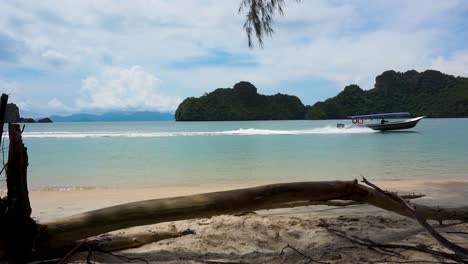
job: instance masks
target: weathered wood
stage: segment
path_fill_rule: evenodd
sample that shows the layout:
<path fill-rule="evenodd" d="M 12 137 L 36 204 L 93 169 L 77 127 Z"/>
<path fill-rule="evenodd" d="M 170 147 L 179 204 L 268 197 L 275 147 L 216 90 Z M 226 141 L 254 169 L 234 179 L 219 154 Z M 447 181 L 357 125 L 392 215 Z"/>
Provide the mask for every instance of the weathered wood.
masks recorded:
<path fill-rule="evenodd" d="M 279 209 L 290 208 L 308 206 L 319 205 L 330 206 L 339 207 L 343 207 L 359 205 L 365 205 L 366 203 L 349 200 L 329 200 L 327 201 L 300 201 L 288 203 L 283 203 L 279 204 L 275 207 L 269 207 L 269 209 Z M 422 194 L 409 194 L 407 195 L 402 195 L 401 198 L 410 200 L 420 198 L 426 196 Z M 249 212 L 245 212 L 240 215 L 242 215 Z"/>
<path fill-rule="evenodd" d="M 0 124 L 1 128 L 0 141 L 0 147 L 2 142 L 4 130 L 3 131 L 5 120 L 6 111 L 8 100 L 8 95 L 4 94 L 2 94 L 0 100 Z"/>
<path fill-rule="evenodd" d="M 303 183 L 277 184 L 237 190 L 194 195 L 181 197 L 158 199 L 124 204 L 97 210 L 69 217 L 53 222 L 45 223 L 48 236 L 46 240 L 50 247 L 60 246 L 64 243 L 120 229 L 136 226 L 188 219 L 210 217 L 215 215 L 240 213 L 246 211 L 265 209 L 274 204 L 305 200 L 328 200 L 350 193 L 354 182 L 309 182 Z"/>
<path fill-rule="evenodd" d="M 100 251 L 114 251 L 143 246 L 143 245 L 156 242 L 167 239 L 180 237 L 187 235 L 194 234 L 195 232 L 191 230 L 180 231 L 176 231 L 144 232 L 131 234 L 115 235 L 98 237 L 93 240 L 88 242 L 88 244 L 92 249 Z"/>
<path fill-rule="evenodd" d="M 148 244 L 171 238 L 177 238 L 182 236 L 195 234 L 195 231 L 188 229 L 183 231 L 159 231 L 155 232 L 151 231 L 147 231 L 135 233 L 113 234 L 105 234 L 95 237 L 87 239 L 76 241 L 58 248 L 52 250 L 40 251 L 36 251 L 32 259 L 38 260 L 45 259 L 51 259 L 61 257 L 58 263 L 66 263 L 66 260 L 74 254 L 78 252 L 87 251 L 109 252 L 133 248 L 139 247 Z M 2 248 L 0 244 L 0 249 Z"/>
<path fill-rule="evenodd" d="M 7 195 L 8 199 L 8 208 L 9 214 L 13 214 L 15 218 L 27 219 L 30 218 L 31 212 L 27 183 L 27 173 L 28 159 L 27 150 L 22 141 L 21 134 L 21 130 L 19 124 L 9 124 L 9 142 L 10 140 L 9 148 L 7 172 L 7 187 L 8 191 Z"/>
<path fill-rule="evenodd" d="M 291 207 L 292 202 L 311 201 L 350 200 L 366 203 L 409 217 L 414 217 L 412 213 L 400 203 L 373 189 L 359 184 L 355 181 L 330 181 L 328 182 L 304 182 L 275 184 L 243 189 L 194 195 L 181 197 L 158 199 L 124 204 L 101 209 L 72 216 L 44 224 L 46 228 L 46 234 L 38 244 L 50 248 L 58 247 L 71 241 L 77 240 L 124 228 L 165 222 L 208 217 L 224 214 L 232 214 L 272 208 Z M 441 220 L 468 220 L 468 208 L 454 208 L 450 209 L 436 208 L 419 205 L 417 211 L 427 219 Z"/>
<path fill-rule="evenodd" d="M 427 223 L 426 219 L 419 214 L 414 207 L 405 200 L 397 195 L 393 193 L 385 191 L 381 189 L 377 186 L 371 183 L 365 178 L 363 178 L 363 183 L 367 184 L 373 188 L 378 192 L 382 193 L 397 202 L 401 203 L 403 207 L 407 208 L 412 214 L 415 219 L 419 222 L 421 226 L 425 228 L 428 233 L 434 238 L 442 245 L 456 254 L 463 257 L 468 259 L 468 250 L 450 241 L 435 230 L 432 226 Z"/>
<path fill-rule="evenodd" d="M 2 146 L 2 142 L 3 136 L 4 130 L 3 132 L 5 117 L 7 104 L 8 102 L 8 95 L 4 94 L 3 93 L 0 99 L 0 125 L 1 129 L 0 138 L 0 149 Z M 4 199 L 0 195 L 0 229 L 1 227 L 6 225 L 5 220 L 6 222 L 7 203 L 6 199 Z M 2 238 L 4 241 L 5 233 L 0 231 L 0 250 L 6 247 L 2 247 Z M 2 162 L 0 170 L 0 174 L 1 176 L 5 169 L 5 162 L 3 159 Z M 0 251 L 0 257 L 3 253 Z"/>
<path fill-rule="evenodd" d="M 31 208 L 28 194 L 27 179 L 27 173 L 28 159 L 27 150 L 22 142 L 20 125 L 16 124 L 9 124 L 9 146 L 8 163 L 6 172 L 7 176 L 7 196 L 6 231 L 7 251 L 9 256 L 16 262 L 22 262 L 28 257 L 33 247 L 33 237 L 36 231 L 36 227 L 35 223 L 31 218 Z"/>

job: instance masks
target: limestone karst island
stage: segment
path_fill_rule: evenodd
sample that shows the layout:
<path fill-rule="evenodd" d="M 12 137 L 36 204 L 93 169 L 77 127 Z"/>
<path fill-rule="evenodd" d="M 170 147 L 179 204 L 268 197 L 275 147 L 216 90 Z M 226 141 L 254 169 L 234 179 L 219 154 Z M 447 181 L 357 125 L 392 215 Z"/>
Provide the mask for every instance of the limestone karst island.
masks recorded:
<path fill-rule="evenodd" d="M 236 84 L 231 88 L 219 88 L 198 98 L 191 97 L 184 100 L 178 107 L 175 113 L 175 120 L 180 121 L 221 121 L 254 120 L 344 119 L 348 116 L 366 113 L 397 112 L 403 109 L 410 112 L 416 116 L 421 115 L 438 118 L 459 117 L 468 117 L 468 78 L 449 75 L 433 70 L 428 70 L 420 73 L 414 70 L 401 73 L 392 70 L 384 72 L 375 78 L 375 84 L 372 89 L 364 90 L 357 85 L 353 84 L 348 85 L 336 96 L 312 105 L 304 105 L 298 97 L 284 94 L 266 95 L 259 94 L 256 87 L 252 84 L 244 81 Z"/>

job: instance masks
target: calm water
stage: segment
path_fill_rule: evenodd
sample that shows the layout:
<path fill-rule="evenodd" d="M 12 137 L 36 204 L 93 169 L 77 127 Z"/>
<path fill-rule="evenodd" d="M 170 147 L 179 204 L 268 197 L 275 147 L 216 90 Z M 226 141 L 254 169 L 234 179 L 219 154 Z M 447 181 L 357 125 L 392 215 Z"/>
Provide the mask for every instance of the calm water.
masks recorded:
<path fill-rule="evenodd" d="M 413 131 L 377 133 L 365 128 L 340 130 L 335 128 L 337 121 L 270 121 L 248 122 L 189 122 L 185 123 L 165 122 L 79 123 L 27 124 L 23 135 L 30 155 L 29 176 L 30 187 L 107 186 L 114 187 L 134 185 L 221 183 L 297 181 L 302 180 L 351 179 L 363 175 L 373 179 L 442 178 L 455 178 L 468 177 L 468 119 L 423 119 Z"/>

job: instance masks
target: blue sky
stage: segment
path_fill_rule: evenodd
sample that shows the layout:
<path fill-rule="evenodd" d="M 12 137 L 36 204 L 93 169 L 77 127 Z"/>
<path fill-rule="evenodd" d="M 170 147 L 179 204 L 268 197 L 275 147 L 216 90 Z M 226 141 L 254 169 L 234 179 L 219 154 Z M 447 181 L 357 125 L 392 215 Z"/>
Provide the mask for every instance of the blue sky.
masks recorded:
<path fill-rule="evenodd" d="M 231 87 L 238 81 L 250 81 L 264 94 L 286 93 L 298 95 L 306 105 L 335 95 L 348 84 L 357 84 L 366 89 L 372 89 L 376 75 L 390 69 L 400 71 L 434 69 L 460 76 L 468 76 L 468 1 L 464 0 L 352 0 L 328 0 L 286 1 L 285 17 L 277 17 L 274 37 L 266 39 L 264 48 L 249 49 L 243 28 L 243 14 L 237 14 L 240 0 L 179 0 L 93 1 L 89 0 L 71 1 L 13 1 L 0 2 L 0 90 L 11 94 L 10 101 L 16 102 L 25 113 L 43 115 L 82 112 L 92 113 L 113 110 L 141 110 L 174 111 L 180 101 L 189 96 L 199 96 L 220 87 Z"/>

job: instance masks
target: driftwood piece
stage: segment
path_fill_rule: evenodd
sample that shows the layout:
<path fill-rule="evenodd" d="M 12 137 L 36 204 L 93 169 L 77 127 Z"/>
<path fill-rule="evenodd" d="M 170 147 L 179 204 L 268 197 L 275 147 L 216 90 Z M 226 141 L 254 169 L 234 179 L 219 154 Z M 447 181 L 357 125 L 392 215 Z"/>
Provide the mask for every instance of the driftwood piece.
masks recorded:
<path fill-rule="evenodd" d="M 426 231 L 436 240 L 442 245 L 456 254 L 464 258 L 468 259 L 468 249 L 466 249 L 453 243 L 437 232 L 432 226 L 428 224 L 426 220 L 412 205 L 402 198 L 395 194 L 381 189 L 377 186 L 371 183 L 365 178 L 363 178 L 363 182 L 373 188 L 377 191 L 402 204 L 402 206 L 406 208 L 411 212 L 413 216 Z"/>
<path fill-rule="evenodd" d="M 68 242 L 128 227 L 172 221 L 209 217 L 224 214 L 232 214 L 263 209 L 268 209 L 282 203 L 306 200 L 329 200 L 352 192 L 355 182 L 307 182 L 302 183 L 276 184 L 236 190 L 193 195 L 181 197 L 158 199 L 131 203 L 105 208 L 69 217 L 53 222 L 45 223 L 46 227 L 48 247 L 60 246 Z"/>
<path fill-rule="evenodd" d="M 384 244 L 376 242 L 368 238 L 362 238 L 357 236 L 351 235 L 346 234 L 343 230 L 332 228 L 325 222 L 322 222 L 320 226 L 326 229 L 330 233 L 342 238 L 346 239 L 352 243 L 367 247 L 367 248 L 375 250 L 381 253 L 388 254 L 395 257 L 401 257 L 401 255 L 393 250 L 398 249 L 408 250 L 420 252 L 447 259 L 462 263 L 466 263 L 460 256 L 442 251 L 432 249 L 423 245 L 394 244 Z M 410 261 L 413 263 L 418 263 L 421 261 Z M 395 261 L 387 261 L 393 263 L 398 263 Z M 384 250 L 382 251 L 378 251 L 377 249 Z"/>
<path fill-rule="evenodd" d="M 156 242 L 167 239 L 179 237 L 196 233 L 192 230 L 189 229 L 182 232 L 176 231 L 149 232 L 144 232 L 133 234 L 114 235 L 104 236 L 97 237 L 96 239 L 92 240 L 87 243 L 89 247 L 94 250 L 101 251 L 114 251 L 126 249 L 131 248 L 139 247 L 143 245 Z"/>
<path fill-rule="evenodd" d="M 405 216 L 413 218 L 413 214 L 399 202 L 391 199 L 386 195 L 366 186 L 360 185 L 356 181 L 303 182 L 275 184 L 243 189 L 170 198 L 158 199 L 130 203 L 114 206 L 67 217 L 56 221 L 45 223 L 46 231 L 37 242 L 37 245 L 47 248 L 56 248 L 70 242 L 116 230 L 130 227 L 174 221 L 208 217 L 224 214 L 232 214 L 272 208 L 291 207 L 290 203 L 304 201 L 350 200 L 363 203 L 367 203 Z M 418 204 L 418 212 L 427 219 L 442 220 L 459 220 L 464 221 L 468 220 L 468 207 L 458 208 L 435 208 Z"/>
<path fill-rule="evenodd" d="M 300 201 L 288 203 L 281 203 L 277 205 L 277 207 L 272 206 L 268 209 L 280 209 L 298 207 L 308 206 L 321 205 L 329 206 L 342 207 L 352 206 L 359 205 L 363 205 L 367 204 L 363 202 L 359 202 L 351 200 L 329 200 L 327 201 Z M 426 196 L 422 194 L 408 194 L 407 195 L 403 195 L 399 196 L 401 197 L 408 200 L 420 198 Z M 238 215 L 244 215 L 250 212 L 245 212 Z"/>
<path fill-rule="evenodd" d="M 149 231 L 137 233 L 117 234 L 104 234 L 94 238 L 77 241 L 54 251 L 46 252 L 41 256 L 35 256 L 36 259 L 40 259 L 46 257 L 51 258 L 63 256 L 58 260 L 57 264 L 63 263 L 67 263 L 68 259 L 76 253 L 85 251 L 102 252 L 106 253 L 125 249 L 134 248 L 167 239 L 179 237 L 196 233 L 192 230 L 188 229 L 183 231 L 161 231 L 155 232 Z"/>

